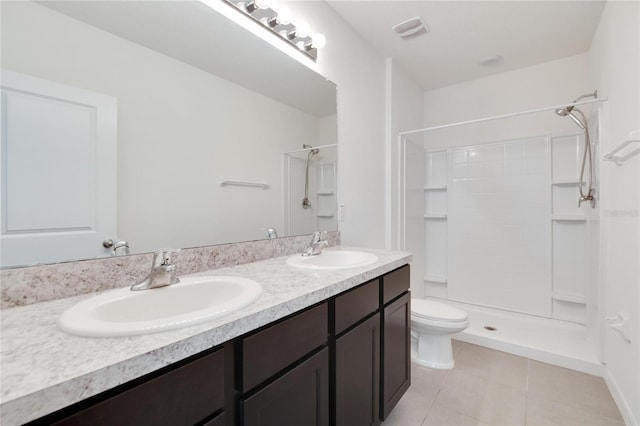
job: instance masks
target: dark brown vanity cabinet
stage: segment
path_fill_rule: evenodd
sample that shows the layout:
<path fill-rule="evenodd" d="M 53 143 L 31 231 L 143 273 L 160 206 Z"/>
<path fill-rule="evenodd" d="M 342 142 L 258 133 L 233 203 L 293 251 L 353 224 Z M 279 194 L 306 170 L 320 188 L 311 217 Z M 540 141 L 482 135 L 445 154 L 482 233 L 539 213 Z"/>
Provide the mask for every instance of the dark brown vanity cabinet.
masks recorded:
<path fill-rule="evenodd" d="M 34 421 L 33 425 L 131 425 L 266 426 L 357 426 L 376 425 L 388 415 L 410 384 L 410 321 L 409 269 L 407 265 L 308 308 L 230 341 Z"/>
<path fill-rule="evenodd" d="M 407 265 L 335 297 L 335 416 L 336 426 L 376 425 L 386 418 L 410 385 L 410 313 L 409 266 Z"/>

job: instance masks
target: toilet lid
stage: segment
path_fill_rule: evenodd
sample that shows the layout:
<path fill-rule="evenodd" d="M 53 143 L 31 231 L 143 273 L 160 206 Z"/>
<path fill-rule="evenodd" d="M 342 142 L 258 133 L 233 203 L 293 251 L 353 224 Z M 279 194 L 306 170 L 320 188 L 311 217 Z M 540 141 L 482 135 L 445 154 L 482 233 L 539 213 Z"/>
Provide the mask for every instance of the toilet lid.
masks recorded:
<path fill-rule="evenodd" d="M 461 322 L 468 319 L 466 312 L 449 305 L 431 300 L 423 299 L 411 299 L 411 313 L 412 315 L 426 319 L 441 321 Z"/>

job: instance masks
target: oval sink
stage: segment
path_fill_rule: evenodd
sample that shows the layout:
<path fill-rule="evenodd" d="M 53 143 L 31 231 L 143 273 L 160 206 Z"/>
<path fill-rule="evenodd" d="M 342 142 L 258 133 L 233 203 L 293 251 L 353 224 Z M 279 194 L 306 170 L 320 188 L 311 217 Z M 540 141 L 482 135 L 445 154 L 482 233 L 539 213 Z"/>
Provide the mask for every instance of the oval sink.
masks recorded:
<path fill-rule="evenodd" d="M 288 258 L 286 263 L 292 266 L 309 269 L 322 270 L 344 269 L 365 266 L 375 263 L 378 259 L 376 255 L 368 252 L 344 250 L 324 250 L 321 254 L 312 256 L 305 256 L 299 255 Z"/>
<path fill-rule="evenodd" d="M 131 291 L 129 287 L 112 290 L 80 302 L 65 311 L 58 321 L 58 326 L 69 334 L 92 337 L 126 336 L 152 333 L 175 329 L 195 324 L 231 313 L 253 302 L 262 292 L 262 285 L 252 280 L 240 277 L 220 276 L 181 277 L 180 283 L 164 287 L 140 291 Z"/>

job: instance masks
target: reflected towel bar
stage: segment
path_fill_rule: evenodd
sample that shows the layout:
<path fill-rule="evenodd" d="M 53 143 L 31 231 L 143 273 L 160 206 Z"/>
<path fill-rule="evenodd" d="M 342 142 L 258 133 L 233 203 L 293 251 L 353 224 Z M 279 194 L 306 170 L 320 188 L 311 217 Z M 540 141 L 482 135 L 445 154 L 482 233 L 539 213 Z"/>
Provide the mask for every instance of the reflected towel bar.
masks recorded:
<path fill-rule="evenodd" d="M 611 161 L 615 162 L 619 167 L 627 160 L 640 153 L 640 147 L 635 149 L 631 151 L 625 155 L 614 155 L 629 145 L 633 143 L 640 143 L 640 131 L 635 131 L 629 133 L 629 139 L 620 144 L 620 145 L 608 153 L 602 156 L 603 160 Z"/>
<path fill-rule="evenodd" d="M 268 183 L 256 182 L 237 181 L 229 180 L 222 180 L 221 184 L 219 185 L 224 186 L 230 185 L 233 186 L 237 186 L 252 187 L 264 189 L 268 189 L 269 187 Z"/>

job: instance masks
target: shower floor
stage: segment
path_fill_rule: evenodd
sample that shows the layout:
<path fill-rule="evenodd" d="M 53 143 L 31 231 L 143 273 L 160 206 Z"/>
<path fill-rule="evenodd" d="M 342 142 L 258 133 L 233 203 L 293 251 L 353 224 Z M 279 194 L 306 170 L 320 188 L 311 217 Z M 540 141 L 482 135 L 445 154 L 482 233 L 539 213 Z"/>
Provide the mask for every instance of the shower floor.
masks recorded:
<path fill-rule="evenodd" d="M 597 358 L 594 348 L 594 343 L 586 328 L 579 324 L 494 309 L 447 300 L 440 301 L 457 307 L 467 312 L 471 323 L 466 330 L 453 336 L 457 340 L 479 345 L 543 362 L 579 371 L 598 376 L 602 376 L 604 372 L 604 367 Z M 485 325 L 497 329 L 493 331 L 485 329 Z"/>

